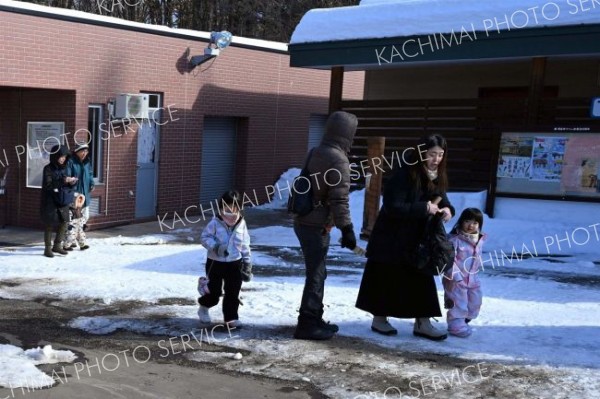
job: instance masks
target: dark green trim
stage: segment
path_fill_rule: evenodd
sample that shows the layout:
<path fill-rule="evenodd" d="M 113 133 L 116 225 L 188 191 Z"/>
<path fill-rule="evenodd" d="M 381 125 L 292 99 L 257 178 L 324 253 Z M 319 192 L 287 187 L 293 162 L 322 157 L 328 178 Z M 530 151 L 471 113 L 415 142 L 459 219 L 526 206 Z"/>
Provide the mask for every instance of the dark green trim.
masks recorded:
<path fill-rule="evenodd" d="M 208 43 L 208 39 L 197 37 L 175 32 L 165 32 L 143 27 L 126 25 L 105 21 L 90 19 L 83 17 L 55 14 L 48 12 L 26 9 L 5 5 L 0 5 L 0 12 L 7 12 L 32 16 L 44 18 L 84 24 L 110 28 L 156 35 L 159 36 L 175 38 L 199 42 Z M 231 43 L 230 47 L 236 47 L 280 54 L 290 54 L 286 51 L 279 50 L 244 44 L 235 43 Z M 100 15 L 98 14 L 90 14 L 93 15 Z"/>
<path fill-rule="evenodd" d="M 290 55 L 290 66 L 324 69 L 329 69 L 334 66 L 344 66 L 346 70 L 358 70 L 396 67 L 406 64 L 417 62 L 461 61 L 510 58 L 600 54 L 600 24 L 593 25 L 559 26 L 544 28 L 534 28 L 496 32 L 490 32 L 488 37 L 485 32 L 464 31 L 461 41 L 459 32 L 453 37 L 449 34 L 437 34 L 375 39 L 369 39 L 310 43 L 290 44 L 288 48 Z"/>
<path fill-rule="evenodd" d="M 582 202 L 596 203 L 600 203 L 600 198 L 596 197 L 589 197 L 570 195 L 543 195 L 529 194 L 507 193 L 497 192 L 495 195 L 496 198 L 505 198 L 528 199 L 550 200 L 559 201 Z"/>

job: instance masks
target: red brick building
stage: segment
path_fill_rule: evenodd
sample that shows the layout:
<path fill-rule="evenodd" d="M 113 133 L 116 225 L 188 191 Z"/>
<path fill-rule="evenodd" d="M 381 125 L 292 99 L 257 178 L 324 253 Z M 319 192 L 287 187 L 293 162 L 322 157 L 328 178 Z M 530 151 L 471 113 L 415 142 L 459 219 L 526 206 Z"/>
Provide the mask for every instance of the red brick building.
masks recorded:
<path fill-rule="evenodd" d="M 193 69 L 189 61 L 192 56 L 202 54 L 209 41 L 209 33 L 164 28 L 73 11 L 0 0 L 0 179 L 6 171 L 6 191 L 0 198 L 0 225 L 39 226 L 39 205 L 40 189 L 36 187 L 36 171 L 43 159 L 41 146 L 36 149 L 36 140 L 53 135 L 58 138 L 39 143 L 47 146 L 64 136 L 70 146 L 88 138 L 93 156 L 94 172 L 97 183 L 92 200 L 92 225 L 97 227 L 152 219 L 167 212 L 181 212 L 190 207 L 213 200 L 225 188 L 232 186 L 244 192 L 256 191 L 261 202 L 266 200 L 265 186 L 273 184 L 281 173 L 291 166 L 299 166 L 311 140 L 317 139 L 328 110 L 330 72 L 291 68 L 286 44 L 233 37 L 232 44 L 217 57 Z M 144 94 L 150 111 L 148 120 L 111 121 L 120 93 Z M 362 99 L 363 72 L 345 76 L 344 96 L 349 99 Z"/>

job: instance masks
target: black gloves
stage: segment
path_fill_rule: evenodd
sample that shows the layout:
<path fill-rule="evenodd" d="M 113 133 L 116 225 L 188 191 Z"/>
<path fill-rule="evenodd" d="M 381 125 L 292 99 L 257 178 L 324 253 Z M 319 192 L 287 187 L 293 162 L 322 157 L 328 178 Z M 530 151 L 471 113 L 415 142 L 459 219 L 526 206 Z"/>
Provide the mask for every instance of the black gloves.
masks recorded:
<path fill-rule="evenodd" d="M 342 237 L 341 240 L 341 244 L 342 248 L 347 248 L 353 251 L 357 244 L 355 235 L 352 223 L 341 228 Z"/>
<path fill-rule="evenodd" d="M 241 267 L 241 277 L 243 282 L 250 282 L 253 276 L 252 271 L 252 266 L 251 262 L 243 261 Z"/>

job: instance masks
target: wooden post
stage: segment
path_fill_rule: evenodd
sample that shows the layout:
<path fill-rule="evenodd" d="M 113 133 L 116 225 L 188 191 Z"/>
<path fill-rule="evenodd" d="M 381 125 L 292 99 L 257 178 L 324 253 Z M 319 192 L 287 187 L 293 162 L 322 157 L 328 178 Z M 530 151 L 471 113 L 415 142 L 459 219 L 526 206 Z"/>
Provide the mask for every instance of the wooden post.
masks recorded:
<path fill-rule="evenodd" d="M 368 147 L 367 151 L 368 163 L 367 175 L 365 178 L 365 197 L 363 215 L 363 225 L 361 231 L 360 237 L 367 240 L 372 231 L 379 212 L 379 207 L 382 188 L 382 175 L 381 170 L 374 169 L 373 159 L 378 158 L 382 160 L 384 155 L 385 145 L 385 137 L 369 137 L 367 140 Z"/>
<path fill-rule="evenodd" d="M 487 192 L 486 201 L 486 207 L 485 212 L 489 217 L 493 218 L 494 216 L 496 195 L 497 177 L 497 167 L 499 160 L 499 152 L 501 141 L 501 132 L 497 131 L 493 133 L 493 139 L 492 152 L 490 162 L 490 171 L 489 184 Z"/>
<path fill-rule="evenodd" d="M 332 67 L 331 72 L 330 86 L 329 103 L 329 114 L 330 114 L 336 111 L 341 110 L 341 106 L 343 90 L 343 85 L 344 67 Z"/>
<path fill-rule="evenodd" d="M 531 79 L 530 84 L 527 105 L 527 126 L 532 127 L 537 125 L 541 100 L 543 96 L 546 65 L 547 57 L 536 57 L 532 59 Z"/>

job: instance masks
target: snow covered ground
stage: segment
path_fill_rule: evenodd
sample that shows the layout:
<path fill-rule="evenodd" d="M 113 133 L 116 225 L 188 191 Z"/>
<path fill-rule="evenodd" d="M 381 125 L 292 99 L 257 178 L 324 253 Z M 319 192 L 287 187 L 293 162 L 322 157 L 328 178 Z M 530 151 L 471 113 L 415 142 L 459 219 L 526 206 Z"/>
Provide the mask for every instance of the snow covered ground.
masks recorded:
<path fill-rule="evenodd" d="M 220 364 L 223 368 L 281 378 L 308 379 L 332 397 L 366 397 L 368 391 L 383 391 L 399 378 L 413 388 L 412 397 L 427 396 L 425 387 L 409 384 L 431 377 L 437 366 L 421 361 L 399 363 L 397 352 L 417 357 L 431 355 L 446 357 L 454 362 L 441 369 L 452 374 L 457 365 L 477 367 L 502 364 L 514 372 L 511 379 L 530 386 L 529 397 L 600 397 L 600 248 L 598 221 L 590 219 L 589 226 L 569 225 L 568 220 L 550 220 L 535 222 L 485 218 L 484 229 L 491 237 L 485 249 L 488 262 L 481 275 L 484 301 L 480 317 L 472 322 L 474 333 L 468 340 L 452 337 L 443 342 L 433 342 L 412 337 L 412 320 L 391 320 L 400 332 L 397 337 L 385 337 L 370 332 L 370 315 L 354 307 L 364 260 L 336 245 L 332 246 L 325 296 L 325 318 L 340 325 L 339 337 L 326 344 L 294 341 L 291 337 L 303 286 L 302 263 L 297 241 L 290 227 L 276 226 L 251 229 L 255 270 L 255 279 L 243 287 L 240 315 L 246 326 L 232 338 L 223 331 L 217 332 L 217 338 L 230 352 L 208 355 L 202 352 L 185 354 L 192 359 Z M 20 283 L 0 286 L 0 298 L 100 299 L 105 303 L 130 300 L 147 302 L 146 306 L 123 314 L 107 317 L 78 317 L 70 325 L 97 334 L 110 334 L 118 329 L 177 337 L 198 333 L 196 305 L 158 305 L 160 299 L 187 298 L 191 304 L 195 300 L 197 276 L 204 274 L 206 250 L 191 239 L 175 241 L 175 233 L 134 238 L 120 237 L 90 240 L 91 248 L 85 252 L 75 251 L 63 258 L 44 259 L 41 246 L 0 250 L 0 279 Z M 451 194 L 458 213 L 466 206 L 482 207 L 482 194 Z M 362 191 L 351 194 L 352 215 L 357 234 L 362 222 Z M 24 358 L 16 347 L 0 347 L 0 364 L 15 364 Z M 547 247 L 547 237 L 566 233 L 578 244 Z M 328 358 L 338 369 L 339 379 L 325 378 L 315 371 L 327 364 Z M 549 374 L 539 393 L 527 375 Z M 15 381 L 7 367 L 0 367 L 0 386 Z M 507 370 L 487 371 L 499 379 L 506 377 Z M 232 363 L 230 359 L 238 351 L 244 354 L 244 360 Z M 222 318 L 217 306 L 210 311 L 218 323 Z M 331 243 L 336 244 L 340 233 L 333 231 Z M 358 343 L 364 346 L 350 354 L 351 346 Z M 464 387 L 461 393 L 471 398 L 473 393 Z M 364 345 L 372 349 L 377 355 L 365 352 Z M 351 368 L 362 371 L 350 377 Z M 440 303 L 443 293 L 438 279 Z"/>

